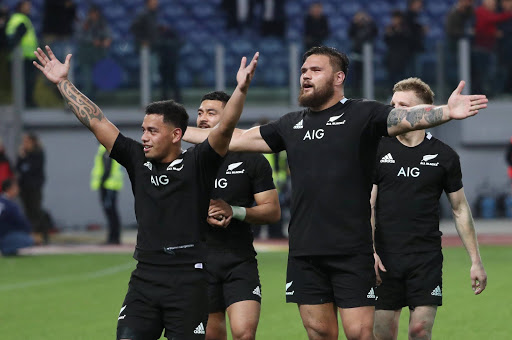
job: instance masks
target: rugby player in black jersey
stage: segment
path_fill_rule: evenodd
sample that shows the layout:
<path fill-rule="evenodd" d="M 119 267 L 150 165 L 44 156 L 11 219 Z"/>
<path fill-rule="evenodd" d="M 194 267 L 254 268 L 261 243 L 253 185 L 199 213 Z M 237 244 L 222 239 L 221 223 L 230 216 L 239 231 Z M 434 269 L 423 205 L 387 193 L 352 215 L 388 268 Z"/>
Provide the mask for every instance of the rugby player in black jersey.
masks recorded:
<path fill-rule="evenodd" d="M 129 288 L 118 317 L 117 339 L 146 340 L 159 339 L 164 329 L 167 339 L 204 339 L 208 313 L 207 302 L 207 282 L 203 267 L 206 257 L 205 237 L 208 228 L 207 219 L 210 196 L 218 169 L 227 150 L 234 129 L 240 116 L 247 90 L 254 73 L 258 57 L 257 52 L 248 66 L 244 56 L 237 74 L 238 84 L 232 95 L 233 100 L 227 103 L 221 120 L 209 137 L 200 144 L 185 151 L 181 150 L 181 141 L 187 127 L 188 115 L 183 106 L 171 100 L 152 103 L 147 106 L 142 126 L 142 144 L 123 136 L 94 103 L 76 89 L 68 79 L 71 55 L 67 55 L 64 65 L 58 60 L 47 45 L 46 54 L 39 47 L 35 53 L 39 62 L 33 63 L 48 79 L 54 83 L 77 118 L 92 132 L 113 158 L 127 169 L 135 199 L 135 210 L 138 226 L 137 244 L 134 254 L 137 265 L 130 278 Z"/>
<path fill-rule="evenodd" d="M 310 339 L 337 339 L 339 331 L 337 317 L 338 310 L 347 339 L 373 339 L 374 308 L 375 300 L 374 286 L 376 282 L 370 219 L 370 196 L 376 151 L 381 136 L 392 136 L 441 124 L 453 119 L 463 119 L 474 115 L 487 106 L 487 98 L 483 95 L 461 95 L 464 85 L 462 81 L 444 106 L 425 105 L 408 108 L 396 108 L 373 101 L 345 98 L 344 85 L 349 63 L 347 56 L 333 48 L 323 46 L 312 48 L 304 54 L 301 70 L 299 104 L 307 108 L 283 116 L 275 122 L 245 130 L 235 130 L 229 150 L 267 153 L 287 150 L 293 191 L 289 237 L 290 246 L 286 288 L 287 301 L 297 303 L 302 320 Z M 184 140 L 196 143 L 203 141 L 209 132 L 198 128 L 188 130 Z"/>
<path fill-rule="evenodd" d="M 486 287 L 487 277 L 480 255 L 471 211 L 464 193 L 459 157 L 456 152 L 447 145 L 421 129 L 381 140 L 377 154 L 375 175 L 371 198 L 376 256 L 376 268 L 379 285 L 375 292 L 377 296 L 374 329 L 375 337 L 380 340 L 388 340 L 397 339 L 398 326 L 402 307 L 408 306 L 410 310 L 409 327 L 409 339 L 430 339 L 437 308 L 442 305 L 442 272 L 443 256 L 441 250 L 441 232 L 439 228 L 439 199 L 444 190 L 451 205 L 457 231 L 471 259 L 470 275 L 472 288 L 475 294 L 480 294 Z M 391 106 L 398 108 L 408 108 L 423 104 L 434 104 L 434 93 L 426 83 L 417 78 L 408 78 L 394 85 Z"/>
<path fill-rule="evenodd" d="M 219 169 L 211 197 L 208 221 L 211 225 L 207 234 L 208 258 L 206 268 L 208 278 L 209 300 L 209 315 L 206 333 L 206 339 L 216 340 L 227 339 L 225 313 L 227 312 L 232 335 L 235 340 L 246 340 L 255 339 L 260 313 L 262 290 L 259 277 L 255 250 L 253 246 L 253 239 L 251 224 L 263 224 L 274 223 L 280 219 L 280 208 L 278 195 L 274 185 L 271 166 L 262 154 L 229 152 L 225 157 Z M 219 90 L 204 95 L 198 108 L 197 123 L 198 128 L 211 128 L 217 125 L 221 118 L 226 104 L 231 96 Z"/>

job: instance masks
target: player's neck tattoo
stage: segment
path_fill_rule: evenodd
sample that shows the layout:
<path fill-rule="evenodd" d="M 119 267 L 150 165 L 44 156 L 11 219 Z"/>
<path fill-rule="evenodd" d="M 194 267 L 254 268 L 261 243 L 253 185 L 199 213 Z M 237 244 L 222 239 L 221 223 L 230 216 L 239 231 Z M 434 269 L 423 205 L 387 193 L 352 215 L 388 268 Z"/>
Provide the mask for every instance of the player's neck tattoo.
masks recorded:
<path fill-rule="evenodd" d="M 423 119 L 431 126 L 435 126 L 441 124 L 443 121 L 443 107 L 421 106 L 423 107 L 415 107 L 407 109 L 401 108 L 395 108 L 390 112 L 388 116 L 387 123 L 388 128 L 399 125 L 403 121 L 404 117 L 409 123 L 411 127 L 415 127 Z"/>
<path fill-rule="evenodd" d="M 72 111 L 82 124 L 91 130 L 91 120 L 96 119 L 101 121 L 104 117 L 102 112 L 97 105 L 96 105 L 83 94 L 79 91 L 76 88 L 69 80 L 65 80 L 60 82 L 57 86 L 63 97 L 66 103 Z"/>

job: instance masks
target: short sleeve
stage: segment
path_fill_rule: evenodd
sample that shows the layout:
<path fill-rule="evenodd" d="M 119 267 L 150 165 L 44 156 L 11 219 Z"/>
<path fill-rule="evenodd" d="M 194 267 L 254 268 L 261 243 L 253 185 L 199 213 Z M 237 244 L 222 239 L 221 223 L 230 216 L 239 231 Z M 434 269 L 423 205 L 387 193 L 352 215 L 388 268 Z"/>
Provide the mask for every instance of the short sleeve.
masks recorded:
<path fill-rule="evenodd" d="M 251 168 L 252 189 L 254 194 L 264 192 L 270 190 L 275 189 L 275 187 L 272 175 L 272 169 L 269 163 L 263 155 L 259 154 L 255 155 L 253 164 Z"/>
<path fill-rule="evenodd" d="M 139 143 L 119 133 L 117 138 L 110 153 L 110 157 L 115 160 L 129 171 L 132 169 L 134 163 L 139 157 L 143 157 L 143 146 Z"/>
<path fill-rule="evenodd" d="M 372 104 L 371 117 L 371 121 L 374 128 L 374 131 L 377 136 L 383 136 L 387 137 L 389 136 L 388 132 L 387 123 L 388 116 L 393 108 L 392 106 L 383 104 L 375 101 L 370 101 Z"/>
<path fill-rule="evenodd" d="M 271 122 L 265 125 L 260 126 L 260 133 L 262 137 L 270 148 L 276 153 L 282 151 L 286 149 L 283 133 L 283 123 L 286 116 L 284 116 L 279 119 Z"/>
<path fill-rule="evenodd" d="M 448 167 L 444 185 L 444 189 L 447 193 L 451 193 L 460 190 L 463 186 L 462 179 L 462 175 L 459 156 L 454 152 L 449 166 Z"/>

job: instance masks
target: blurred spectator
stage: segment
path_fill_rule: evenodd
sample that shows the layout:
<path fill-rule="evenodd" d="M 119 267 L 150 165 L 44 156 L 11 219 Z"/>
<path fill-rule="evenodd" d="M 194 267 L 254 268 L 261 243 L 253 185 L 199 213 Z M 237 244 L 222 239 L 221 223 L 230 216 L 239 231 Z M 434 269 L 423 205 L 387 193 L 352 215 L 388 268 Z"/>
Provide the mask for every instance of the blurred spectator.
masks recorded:
<path fill-rule="evenodd" d="M 385 58 L 385 63 L 388 74 L 388 79 L 390 86 L 392 86 L 399 81 L 406 78 L 406 66 L 409 63 L 411 54 L 410 42 L 412 39 L 412 35 L 404 21 L 404 14 L 399 10 L 394 10 L 392 13 L 390 24 L 385 28 L 384 40 L 387 46 L 387 50 Z"/>
<path fill-rule="evenodd" d="M 171 98 L 178 102 L 182 102 L 181 92 L 178 81 L 179 52 L 183 43 L 176 32 L 176 31 L 166 26 L 159 26 L 160 39 L 156 46 L 159 62 L 159 73 L 161 77 L 161 100 L 167 100 Z M 172 89 L 174 95 L 172 98 L 168 90 Z"/>
<path fill-rule="evenodd" d="M 0 91 L 2 92 L 7 91 L 8 86 L 10 85 L 10 76 L 8 56 L 10 47 L 8 41 L 6 33 L 6 27 L 9 16 L 8 8 L 3 5 L 0 5 Z"/>
<path fill-rule="evenodd" d="M 18 205 L 15 201 L 19 193 L 19 189 L 18 185 L 14 179 L 6 179 L 1 183 L 0 208 L 0 252 L 5 256 L 10 256 L 17 255 L 19 249 L 34 245 L 34 241 L 30 234 L 31 232 L 31 226 L 29 222 Z"/>
<path fill-rule="evenodd" d="M 91 190 L 100 191 L 100 201 L 108 222 L 108 231 L 107 244 L 121 244 L 121 226 L 117 206 L 117 195 L 123 186 L 123 172 L 118 162 L 112 159 L 104 146 L 100 144 L 95 157 L 94 166 L 91 175 Z"/>
<path fill-rule="evenodd" d="M 511 137 L 510 142 L 507 148 L 506 155 L 506 160 L 508 167 L 508 176 L 510 179 L 512 184 L 512 139 Z"/>
<path fill-rule="evenodd" d="M 474 44 L 472 50 L 472 82 L 473 86 L 472 93 L 485 93 L 488 97 L 495 95 L 495 88 L 494 83 L 496 79 L 496 43 L 498 36 L 497 24 L 512 18 L 512 13 L 496 13 L 497 5 L 497 0 L 483 0 L 482 5 L 475 9 L 475 31 Z"/>
<path fill-rule="evenodd" d="M 421 77 L 422 73 L 422 66 L 420 56 L 424 52 L 425 48 L 424 44 L 425 40 L 425 34 L 428 28 L 420 23 L 418 17 L 423 8 L 423 0 L 407 0 L 407 9 L 404 16 L 404 23 L 411 35 L 411 39 L 409 43 L 410 54 L 410 58 L 407 64 L 407 76 Z"/>
<path fill-rule="evenodd" d="M 473 33 L 474 13 L 473 0 L 458 0 L 456 4 L 451 8 L 447 15 L 445 23 L 446 37 L 446 69 L 447 81 L 452 85 L 448 87 L 450 88 L 457 85 L 459 80 L 457 67 L 458 63 L 458 41 L 462 38 L 469 38 Z"/>
<path fill-rule="evenodd" d="M 251 25 L 252 18 L 253 14 L 254 4 L 254 0 L 222 0 L 221 7 L 227 15 L 227 29 L 236 29 L 240 31 L 244 30 Z"/>
<path fill-rule="evenodd" d="M 27 107 L 31 107 L 35 106 L 33 99 L 33 94 L 35 82 L 35 69 L 32 63 L 36 58 L 34 52 L 38 46 L 38 42 L 35 30 L 29 17 L 31 10 L 31 1 L 21 1 L 16 4 L 15 12 L 10 18 L 7 23 L 6 32 L 10 44 L 14 47 L 19 44 L 21 48 L 24 61 L 25 93 L 25 102 Z"/>
<path fill-rule="evenodd" d="M 44 243 L 48 243 L 48 230 L 49 226 L 45 224 L 45 215 L 42 209 L 42 190 L 45 179 L 44 166 L 44 152 L 37 136 L 32 133 L 27 133 L 23 135 L 22 144 L 20 148 L 16 168 L 18 174 L 20 190 L 20 196 L 26 213 L 35 233 L 42 238 Z"/>
<path fill-rule="evenodd" d="M 96 90 L 93 84 L 93 69 L 97 62 L 105 57 L 112 42 L 111 33 L 107 22 L 103 16 L 99 7 L 93 4 L 89 10 L 86 18 L 79 26 L 77 33 L 78 47 L 77 52 L 83 83 L 83 91 L 93 100 L 96 94 Z"/>
<path fill-rule="evenodd" d="M 152 54 L 158 61 L 158 67 L 161 75 L 162 95 L 162 99 L 169 99 L 167 91 L 169 86 L 173 88 L 176 101 L 181 102 L 181 95 L 177 81 L 177 66 L 179 54 L 179 48 L 182 43 L 175 32 L 168 27 L 163 26 L 158 24 L 158 0 L 146 0 L 146 8 L 135 20 L 132 24 L 131 29 L 139 46 L 146 46 L 150 48 Z"/>
<path fill-rule="evenodd" d="M 262 12 L 261 35 L 264 36 L 273 36 L 281 38 L 284 37 L 286 24 L 285 1 L 281 0 L 259 0 L 262 5 Z"/>
<path fill-rule="evenodd" d="M 13 178 L 14 176 L 11 165 L 9 161 L 5 152 L 6 152 L 2 139 L 0 137 L 0 183 L 7 179 Z M 2 192 L 0 189 L 0 193 Z"/>
<path fill-rule="evenodd" d="M 45 0 L 43 10 L 42 35 L 45 44 L 52 45 L 52 49 L 55 53 L 56 42 L 68 42 L 73 35 L 76 16 L 76 4 L 71 0 Z"/>
<path fill-rule="evenodd" d="M 378 31 L 376 24 L 369 14 L 364 11 L 358 11 L 354 16 L 351 22 L 348 35 L 352 42 L 351 64 L 352 66 L 351 76 L 349 76 L 349 80 L 353 83 L 351 87 L 354 91 L 354 97 L 359 97 L 363 93 L 361 88 L 363 73 L 363 59 L 362 52 L 364 43 L 373 43 L 374 39 L 377 37 Z"/>
<path fill-rule="evenodd" d="M 498 47 L 498 57 L 499 81 L 498 90 L 503 93 L 512 93 L 512 18 L 509 19 L 499 24 L 498 25 L 499 33 L 499 38 L 497 43 Z M 503 12 L 508 13 L 512 13 L 512 0 L 502 0 L 501 4 Z"/>
<path fill-rule="evenodd" d="M 304 20 L 304 33 L 303 40 L 305 51 L 308 51 L 310 48 L 323 45 L 324 41 L 329 37 L 330 33 L 329 25 L 327 16 L 323 12 L 323 5 L 319 2 L 312 3 Z"/>

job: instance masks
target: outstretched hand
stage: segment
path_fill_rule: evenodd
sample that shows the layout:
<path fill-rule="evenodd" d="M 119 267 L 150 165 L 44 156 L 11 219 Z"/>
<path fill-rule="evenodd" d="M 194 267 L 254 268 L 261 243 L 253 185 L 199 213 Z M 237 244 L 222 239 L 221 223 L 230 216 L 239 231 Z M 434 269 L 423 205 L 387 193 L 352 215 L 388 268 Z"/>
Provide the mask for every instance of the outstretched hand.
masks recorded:
<path fill-rule="evenodd" d="M 486 109 L 488 100 L 485 95 L 461 95 L 462 91 L 465 85 L 465 81 L 461 81 L 458 86 L 453 92 L 448 100 L 449 116 L 452 119 L 464 119 L 471 116 L 476 115 L 480 109 Z"/>
<path fill-rule="evenodd" d="M 247 91 L 254 75 L 258 60 L 259 56 L 259 52 L 256 52 L 249 65 L 246 66 L 247 58 L 243 57 L 241 61 L 240 67 L 237 74 L 237 80 L 238 86 L 243 93 L 247 93 Z"/>
<path fill-rule="evenodd" d="M 34 52 L 39 62 L 38 64 L 35 60 L 33 63 L 47 78 L 47 79 L 56 84 L 63 80 L 66 80 L 69 72 L 70 66 L 71 54 L 67 55 L 64 63 L 61 63 L 55 56 L 49 46 L 45 46 L 48 56 L 44 52 L 39 46 Z"/>

